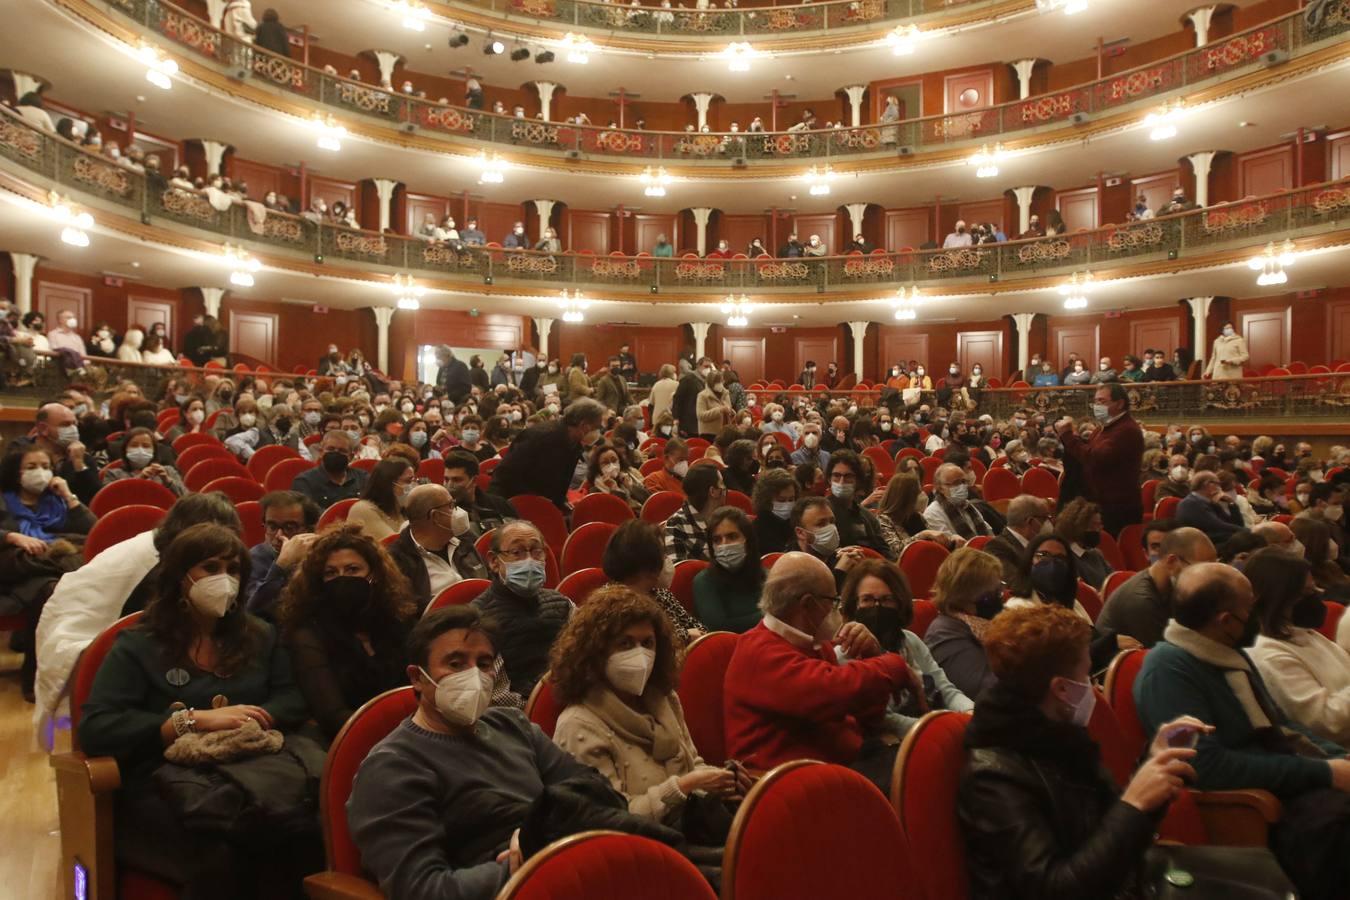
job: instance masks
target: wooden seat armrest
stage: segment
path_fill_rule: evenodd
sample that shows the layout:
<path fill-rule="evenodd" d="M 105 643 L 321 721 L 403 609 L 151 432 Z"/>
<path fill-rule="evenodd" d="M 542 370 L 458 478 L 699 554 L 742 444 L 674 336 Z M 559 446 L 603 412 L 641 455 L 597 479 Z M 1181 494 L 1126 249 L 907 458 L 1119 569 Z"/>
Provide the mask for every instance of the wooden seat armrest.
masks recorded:
<path fill-rule="evenodd" d="M 1240 789 L 1224 791 L 1192 791 L 1193 797 L 1202 809 L 1222 809 L 1237 808 L 1248 809 L 1259 813 L 1266 823 L 1273 824 L 1279 822 L 1282 816 L 1282 803 L 1270 792 L 1259 789 Z"/>
<path fill-rule="evenodd" d="M 99 794 L 114 791 L 120 787 L 120 773 L 116 761 L 111 757 L 89 757 L 81 752 L 76 751 L 60 754 L 55 754 L 50 757 L 50 766 L 57 771 L 57 779 L 70 778 L 83 778 L 87 781 L 89 792 Z"/>
<path fill-rule="evenodd" d="M 1198 807 L 1211 843 L 1216 845 L 1262 847 L 1269 846 L 1269 827 L 1279 821 L 1282 814 L 1282 807 L 1278 799 L 1269 792 L 1255 788 L 1226 791 L 1191 791 Z"/>
<path fill-rule="evenodd" d="M 360 877 L 331 871 L 326 871 L 305 877 L 304 890 L 309 900 L 384 900 L 384 896 L 376 885 Z"/>

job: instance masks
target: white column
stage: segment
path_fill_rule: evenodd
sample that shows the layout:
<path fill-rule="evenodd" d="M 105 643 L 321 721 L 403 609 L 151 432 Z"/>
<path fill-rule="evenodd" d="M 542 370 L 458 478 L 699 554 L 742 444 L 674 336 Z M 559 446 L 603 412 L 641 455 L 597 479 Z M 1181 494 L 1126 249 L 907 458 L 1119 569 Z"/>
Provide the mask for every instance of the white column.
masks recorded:
<path fill-rule="evenodd" d="M 533 319 L 539 334 L 539 339 L 538 358 L 542 360 L 546 360 L 550 357 L 548 348 L 551 329 L 555 321 L 553 318 L 537 317 Z"/>
<path fill-rule="evenodd" d="M 379 214 L 379 229 L 381 233 L 391 227 L 392 213 L 392 202 L 395 189 L 399 182 L 394 180 L 377 178 L 373 180 L 380 203 Z M 385 367 L 381 366 L 381 372 Z"/>
<path fill-rule="evenodd" d="M 1193 329 L 1192 348 L 1194 359 L 1202 363 L 1210 347 L 1206 341 L 1207 333 L 1206 328 L 1208 313 L 1212 302 L 1215 298 L 1211 296 L 1187 297 L 1187 302 L 1192 310 L 1193 318 Z M 1180 377 L 1186 373 L 1178 373 Z"/>
<path fill-rule="evenodd" d="M 1017 330 L 1018 350 L 1018 366 L 1023 372 L 1024 380 L 1027 374 L 1025 371 L 1030 359 L 1029 345 L 1030 329 L 1036 315 L 1035 313 L 1012 313 Z"/>
<path fill-rule="evenodd" d="M 853 372 L 855 376 L 855 382 L 864 380 L 864 349 L 866 330 L 871 323 L 867 321 L 855 321 L 847 323 L 851 331 L 853 340 Z"/>
<path fill-rule="evenodd" d="M 9 253 L 14 274 L 16 295 L 14 300 L 21 315 L 25 315 L 32 310 L 32 287 L 35 268 L 39 260 L 39 256 L 14 252 Z"/>
<path fill-rule="evenodd" d="M 546 81 L 536 81 L 534 84 L 538 92 L 540 99 L 542 117 L 544 121 L 551 121 L 551 104 L 554 93 L 559 85 Z"/>
<path fill-rule="evenodd" d="M 1192 10 L 1186 14 L 1193 24 L 1195 33 L 1195 47 L 1201 47 L 1208 43 L 1208 34 L 1212 18 L 1216 10 L 1216 6 L 1204 6 Z"/>
<path fill-rule="evenodd" d="M 208 15 L 210 21 L 214 28 L 220 29 L 222 23 L 224 10 L 226 5 L 226 0 L 206 0 Z"/>
<path fill-rule="evenodd" d="M 1032 200 L 1037 186 L 1021 186 L 1012 189 L 1018 205 L 1019 219 L 1019 225 L 1018 236 L 1024 233 L 1030 228 L 1030 219 L 1032 207 Z"/>
<path fill-rule="evenodd" d="M 864 94 L 866 89 L 865 85 L 851 85 L 843 88 L 844 93 L 846 94 L 850 103 L 851 113 L 851 125 L 858 128 L 861 124 L 861 117 Z"/>
<path fill-rule="evenodd" d="M 207 164 L 208 176 L 222 174 L 222 166 L 224 153 L 228 149 L 228 145 L 217 141 L 202 139 L 200 142 L 203 148 Z"/>
<path fill-rule="evenodd" d="M 850 239 L 854 236 L 862 234 L 864 215 L 867 203 L 853 203 L 844 206 L 849 216 L 852 228 L 852 233 Z M 861 373 L 858 373 L 861 379 Z"/>
<path fill-rule="evenodd" d="M 371 51 L 376 60 L 380 73 L 381 86 L 388 90 L 394 89 L 393 80 L 395 67 L 401 58 L 399 54 L 390 51 L 380 50 Z"/>
<path fill-rule="evenodd" d="M 1191 154 L 1187 158 L 1191 161 L 1196 183 L 1196 191 L 1195 202 L 1201 207 L 1207 207 L 1209 199 L 1209 178 L 1213 160 L 1216 155 L 1216 151 L 1203 151 Z"/>
<path fill-rule="evenodd" d="M 531 201 L 535 206 L 540 222 L 540 227 L 539 236 L 542 240 L 543 233 L 545 229 L 551 227 L 550 222 L 551 214 L 556 202 L 552 200 L 536 199 Z"/>
<path fill-rule="evenodd" d="M 213 317 L 219 319 L 222 299 L 225 292 L 224 289 L 212 287 L 199 287 L 198 289 L 202 295 L 204 304 L 204 313 Z"/>
<path fill-rule="evenodd" d="M 396 310 L 392 307 L 381 306 L 372 308 L 377 327 L 377 363 L 379 371 L 389 376 L 389 327 L 393 316 Z"/>
<path fill-rule="evenodd" d="M 1016 73 L 1019 84 L 1019 99 L 1028 99 L 1031 94 L 1031 79 L 1037 58 L 1023 58 L 1010 63 Z"/>
<path fill-rule="evenodd" d="M 697 127 L 701 130 L 703 126 L 707 125 L 708 114 L 711 102 L 715 95 L 711 93 L 703 92 L 698 93 L 694 93 L 690 95 L 695 103 L 697 114 Z"/>
<path fill-rule="evenodd" d="M 707 251 L 707 230 L 712 210 L 711 208 L 691 208 L 695 223 L 697 239 L 696 244 L 699 257 L 705 256 Z"/>
<path fill-rule="evenodd" d="M 706 339 L 712 323 L 693 322 L 691 325 L 696 343 L 695 350 L 695 363 L 706 355 Z"/>
<path fill-rule="evenodd" d="M 16 98 L 21 98 L 30 93 L 35 93 L 39 92 L 42 86 L 40 81 L 36 78 L 26 73 L 20 72 L 12 72 L 11 75 L 14 86 Z"/>

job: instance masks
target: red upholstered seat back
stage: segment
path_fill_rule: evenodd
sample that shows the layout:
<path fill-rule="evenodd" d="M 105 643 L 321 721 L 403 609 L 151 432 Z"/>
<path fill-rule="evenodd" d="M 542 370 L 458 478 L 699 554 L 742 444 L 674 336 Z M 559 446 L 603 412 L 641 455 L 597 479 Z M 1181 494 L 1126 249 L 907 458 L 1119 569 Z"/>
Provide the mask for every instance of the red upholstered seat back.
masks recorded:
<path fill-rule="evenodd" d="M 287 459 L 300 459 L 298 452 L 286 445 L 268 445 L 258 449 L 250 458 L 246 466 L 255 479 L 260 483 L 264 482 L 269 471 L 277 463 Z"/>
<path fill-rule="evenodd" d="M 213 440 L 205 443 L 199 443 L 192 445 L 177 455 L 173 465 L 184 475 L 200 462 L 209 459 L 235 459 L 234 455 L 221 444 Z M 200 437 L 200 435 L 186 435 L 183 437 Z"/>
<path fill-rule="evenodd" d="M 561 555 L 568 536 L 565 522 L 561 512 L 552 502 L 542 496 L 523 494 L 510 498 L 509 502 L 521 517 L 533 523 L 540 531 L 548 547 L 557 555 Z"/>
<path fill-rule="evenodd" d="M 659 491 L 652 494 L 644 504 L 641 511 L 641 518 L 645 521 L 659 524 L 664 522 L 676 511 L 684 505 L 685 498 L 682 494 L 671 491 Z"/>
<path fill-rule="evenodd" d="M 418 466 L 417 477 L 427 479 L 428 483 L 440 485 L 444 483 L 445 463 L 443 459 L 429 458 L 421 461 Z"/>
<path fill-rule="evenodd" d="M 694 608 L 693 595 L 693 582 L 696 575 L 700 572 L 710 567 L 711 563 L 705 560 L 688 559 L 681 561 L 675 565 L 670 590 L 686 610 L 692 613 Z"/>
<path fill-rule="evenodd" d="M 1147 553 L 1142 545 L 1143 524 L 1130 524 L 1122 528 L 1117 538 L 1117 544 L 1125 563 L 1124 568 L 1138 571 L 1148 567 Z M 1145 503 L 1144 510 L 1150 509 L 1153 504 Z"/>
<path fill-rule="evenodd" d="M 337 501 L 324 510 L 319 519 L 316 526 L 316 531 L 321 531 L 331 525 L 345 521 L 351 508 L 358 501 L 355 497 Z"/>
<path fill-rule="evenodd" d="M 473 578 L 460 581 L 442 590 L 432 601 L 429 605 L 428 611 L 456 605 L 467 605 L 491 586 L 491 581 L 487 579 Z"/>
<path fill-rule="evenodd" d="M 930 595 L 938 570 L 950 553 L 945 548 L 933 541 L 921 540 L 910 543 L 901 554 L 899 564 L 906 577 L 915 597 L 926 597 Z"/>
<path fill-rule="evenodd" d="M 1098 550 L 1112 567 L 1117 570 L 1127 568 L 1123 554 L 1115 539 L 1109 532 L 1102 530 L 1100 534 L 1100 541 Z"/>
<path fill-rule="evenodd" d="M 172 505 L 176 498 L 170 489 L 156 482 L 141 478 L 128 478 L 108 484 L 97 492 L 89 505 L 90 511 L 97 517 L 101 517 L 118 508 L 130 505 L 147 505 L 166 510 Z"/>
<path fill-rule="evenodd" d="M 847 898 L 851 900 L 902 900 L 924 896 L 913 888 L 917 871 L 910 863 L 905 837 L 893 809 L 878 789 L 863 776 L 844 767 L 803 760 L 782 765 L 761 778 L 744 801 L 735 818 L 724 858 L 722 900 L 783 900 L 787 898 Z M 867 860 L 866 864 L 851 864 L 847 861 Z"/>
<path fill-rule="evenodd" d="M 590 522 L 576 529 L 566 538 L 561 557 L 561 571 L 564 575 L 586 568 L 597 568 L 601 566 L 604 550 L 617 526 L 607 522 Z"/>
<path fill-rule="evenodd" d="M 156 527 L 165 515 L 165 510 L 155 506 L 133 504 L 117 508 L 97 520 L 86 537 L 83 555 L 86 563 L 92 561 L 99 553 L 116 544 Z"/>
<path fill-rule="evenodd" d="M 412 686 L 389 690 L 372 699 L 354 713 L 332 742 L 325 762 L 320 791 L 321 813 L 328 869 L 356 876 L 362 875 L 359 854 L 348 829 L 346 806 L 357 771 L 372 748 L 415 710 L 416 700 Z"/>
<path fill-rule="evenodd" d="M 965 900 L 969 895 L 964 844 L 957 817 L 957 791 L 966 755 L 963 744 L 965 730 L 970 720 L 969 714 L 938 711 L 926 715 L 907 733 L 898 756 L 891 789 L 892 801 L 908 840 L 913 858 L 925 862 L 920 871 L 927 882 L 928 897 L 943 900 Z"/>
<path fill-rule="evenodd" d="M 202 486 L 201 493 L 221 492 L 236 504 L 248 501 L 260 500 L 265 492 L 262 486 L 250 476 L 246 477 L 234 475 L 217 478 Z"/>
<path fill-rule="evenodd" d="M 739 637 L 729 632 L 713 632 L 699 638 L 688 648 L 680 675 L 678 694 L 684 710 L 686 722 L 695 746 L 704 760 L 711 765 L 723 765 L 726 759 L 723 707 L 725 674 Z"/>
<path fill-rule="evenodd" d="M 1145 731 L 1139 718 L 1132 691 L 1133 683 L 1142 667 L 1147 650 L 1130 650 L 1117 655 L 1108 670 L 1106 682 L 1106 696 L 1115 714 L 1122 731 L 1131 744 L 1141 752 L 1150 739 Z"/>
<path fill-rule="evenodd" d="M 774 552 L 765 554 L 761 558 L 761 564 L 766 572 L 771 571 L 777 560 L 783 556 L 783 552 Z"/>
<path fill-rule="evenodd" d="M 181 435 L 172 442 L 172 448 L 177 454 L 181 455 L 190 447 L 201 445 L 208 445 L 223 446 L 220 440 L 208 432 L 189 432 Z M 174 410 L 167 410 L 159 415 L 158 423 L 160 432 L 169 430 L 180 418 Z"/>
<path fill-rule="evenodd" d="M 1154 519 L 1169 519 L 1175 516 L 1177 508 L 1181 502 L 1180 498 L 1168 496 L 1163 498 L 1157 502 L 1154 511 Z"/>
<path fill-rule="evenodd" d="M 1345 606 L 1332 601 L 1323 601 L 1327 609 L 1327 616 L 1318 631 L 1332 641 L 1336 641 L 1338 625 L 1345 612 Z"/>
<path fill-rule="evenodd" d="M 120 619 L 101 632 L 83 651 L 79 656 L 71 682 L 70 708 L 72 749 L 78 750 L 78 728 L 82 707 L 88 698 L 98 670 L 120 632 L 136 624 L 144 614 L 137 612 Z"/>
<path fill-rule="evenodd" d="M 246 545 L 252 547 L 263 541 L 266 535 L 263 512 L 260 502 L 253 500 L 237 503 L 236 510 L 240 518 L 243 530 L 242 537 Z"/>
<path fill-rule="evenodd" d="M 566 596 L 577 606 L 583 605 L 591 593 L 608 582 L 608 578 L 601 568 L 586 568 L 570 574 L 564 578 L 557 587 L 558 591 Z"/>
<path fill-rule="evenodd" d="M 966 546 L 972 549 L 977 549 L 982 550 L 993 538 L 989 535 L 978 535 L 968 540 Z"/>
<path fill-rule="evenodd" d="M 726 491 L 725 504 L 736 508 L 748 515 L 752 515 L 754 511 L 751 499 L 749 496 L 737 490 L 730 489 Z"/>
<path fill-rule="evenodd" d="M 864 448 L 862 455 L 872 460 L 877 474 L 877 484 L 883 484 L 889 480 L 895 469 L 895 459 L 881 447 L 877 446 Z"/>
<path fill-rule="evenodd" d="M 573 836 L 554 843 L 530 859 L 504 887 L 496 900 L 698 900 L 716 900 L 716 895 L 694 865 L 673 849 L 649 839 L 614 832 L 592 831 Z"/>
<path fill-rule="evenodd" d="M 1114 591 L 1136 574 L 1134 571 L 1124 570 L 1120 570 L 1110 573 L 1104 583 L 1101 592 L 1101 598 L 1103 605 L 1107 602 Z"/>
<path fill-rule="evenodd" d="M 197 463 L 190 469 L 183 473 L 184 485 L 191 491 L 201 491 L 207 483 L 220 478 L 230 476 L 237 476 L 245 478 L 251 478 L 246 468 L 232 457 L 227 459 L 223 458 L 208 458 Z"/>
<path fill-rule="evenodd" d="M 1114 711 L 1103 694 L 1098 691 L 1096 704 L 1088 724 L 1089 734 L 1101 750 L 1102 762 L 1111 773 L 1119 787 L 1123 789 L 1132 776 L 1141 748 L 1124 732 Z"/>
<path fill-rule="evenodd" d="M 1079 579 L 1077 586 L 1076 599 L 1084 608 L 1094 623 L 1099 617 L 1102 610 L 1102 601 L 1096 589 Z"/>
<path fill-rule="evenodd" d="M 548 737 L 552 738 L 556 729 L 558 718 L 562 710 L 556 703 L 548 673 L 545 673 L 536 684 L 529 697 L 524 711 L 529 721 L 539 726 Z"/>
<path fill-rule="evenodd" d="M 1020 493 L 1021 487 L 1018 477 L 1004 466 L 996 466 L 987 473 L 982 486 L 982 490 L 986 501 L 991 502 L 1015 497 Z"/>
<path fill-rule="evenodd" d="M 1059 482 L 1055 475 L 1047 469 L 1039 467 L 1030 468 L 1022 477 L 1021 484 L 1021 493 L 1028 493 L 1048 500 L 1054 503 L 1058 503 L 1059 493 Z"/>
<path fill-rule="evenodd" d="M 635 517 L 629 504 L 615 495 L 603 493 L 592 493 L 583 497 L 573 506 L 572 525 L 574 530 L 590 522 L 601 522 L 619 525 Z"/>
<path fill-rule="evenodd" d="M 916 599 L 913 604 L 914 608 L 914 617 L 908 629 L 921 638 L 925 635 L 927 629 L 938 615 L 937 608 L 932 601 L 925 599 Z"/>
<path fill-rule="evenodd" d="M 293 459 L 284 459 L 274 464 L 269 470 L 266 476 L 264 486 L 267 491 L 290 490 L 295 478 L 300 474 L 316 466 L 314 462 L 298 458 Z"/>

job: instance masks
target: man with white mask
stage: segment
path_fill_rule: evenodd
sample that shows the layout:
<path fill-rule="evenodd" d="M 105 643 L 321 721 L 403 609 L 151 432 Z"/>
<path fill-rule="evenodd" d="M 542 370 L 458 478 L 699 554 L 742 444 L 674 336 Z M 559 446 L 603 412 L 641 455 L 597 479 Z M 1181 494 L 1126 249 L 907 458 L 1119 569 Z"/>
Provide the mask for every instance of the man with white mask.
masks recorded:
<path fill-rule="evenodd" d="M 443 485 L 429 484 L 415 487 L 407 494 L 404 510 L 409 524 L 387 548 L 400 569 L 409 580 L 411 589 L 420 609 L 425 610 L 438 593 L 468 577 L 487 577 L 486 569 L 473 547 L 472 541 L 459 539 L 469 531 L 469 514 L 456 503 L 448 490 Z"/>
<path fill-rule="evenodd" d="M 789 552 L 778 560 L 765 582 L 760 604 L 764 619 L 739 637 L 725 676 L 723 701 L 727 755 L 754 769 L 767 769 L 795 759 L 814 759 L 855 768 L 884 790 L 888 789 L 898 741 L 884 742 L 879 736 L 887 699 L 912 679 L 901 655 L 882 652 L 874 636 L 859 622 L 843 624 L 835 581 L 828 567 L 811 553 Z M 836 645 L 852 660 L 845 666 L 836 661 Z"/>
<path fill-rule="evenodd" d="M 86 459 L 86 447 L 81 440 L 75 411 L 58 401 L 42 405 L 36 413 L 34 426 L 27 435 L 15 439 L 7 449 L 11 452 L 21 452 L 35 447 L 46 451 L 56 465 L 55 475 L 64 479 L 78 499 L 87 505 L 101 486 L 97 467 Z"/>
<path fill-rule="evenodd" d="M 981 535 L 991 535 L 993 531 L 983 517 L 977 507 L 970 503 L 969 487 L 965 473 L 960 466 L 950 463 L 944 463 L 935 471 L 933 499 L 923 513 L 927 528 L 966 539 Z"/>
<path fill-rule="evenodd" d="M 423 900 L 451 897 L 467 900 L 492 900 L 523 861 L 517 835 L 526 811 L 546 788 L 570 780 L 595 780 L 598 797 L 612 795 L 616 809 L 627 805 L 593 769 L 574 760 L 515 709 L 489 707 L 500 629 L 473 606 L 455 606 L 435 611 L 419 622 L 410 635 L 408 677 L 417 695 L 417 709 L 372 750 L 359 769 L 348 805 L 348 821 L 365 869 L 376 878 L 385 896 Z"/>
<path fill-rule="evenodd" d="M 793 549 L 813 556 L 821 561 L 833 572 L 837 585 L 841 585 L 849 569 L 866 556 L 861 548 L 854 546 L 840 547 L 840 534 L 831 503 L 825 497 L 807 496 L 796 501 L 791 514 L 791 522 L 793 529 Z"/>

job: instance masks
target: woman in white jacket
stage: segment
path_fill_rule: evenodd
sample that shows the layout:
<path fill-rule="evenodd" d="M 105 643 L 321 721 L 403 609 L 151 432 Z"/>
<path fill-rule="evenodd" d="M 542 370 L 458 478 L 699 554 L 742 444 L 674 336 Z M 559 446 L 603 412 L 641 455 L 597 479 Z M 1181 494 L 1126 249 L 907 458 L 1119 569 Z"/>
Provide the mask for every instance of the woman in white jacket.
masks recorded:
<path fill-rule="evenodd" d="M 117 357 L 121 362 L 138 363 L 144 362 L 141 350 L 144 338 L 144 331 L 132 325 L 125 333 L 121 344 L 117 350 Z"/>
<path fill-rule="evenodd" d="M 1271 546 L 1254 553 L 1248 560 L 1243 570 L 1257 598 L 1252 613 L 1261 619 L 1261 633 L 1248 655 L 1254 660 L 1269 691 L 1286 715 L 1318 736 L 1342 744 L 1350 740 L 1350 653 L 1318 632 L 1328 612 L 1311 576 L 1311 566 L 1302 558 Z"/>
<path fill-rule="evenodd" d="M 252 43 L 257 27 L 257 22 L 253 14 L 250 0 L 228 0 L 224 8 L 220 27 L 223 32 L 247 43 Z"/>

